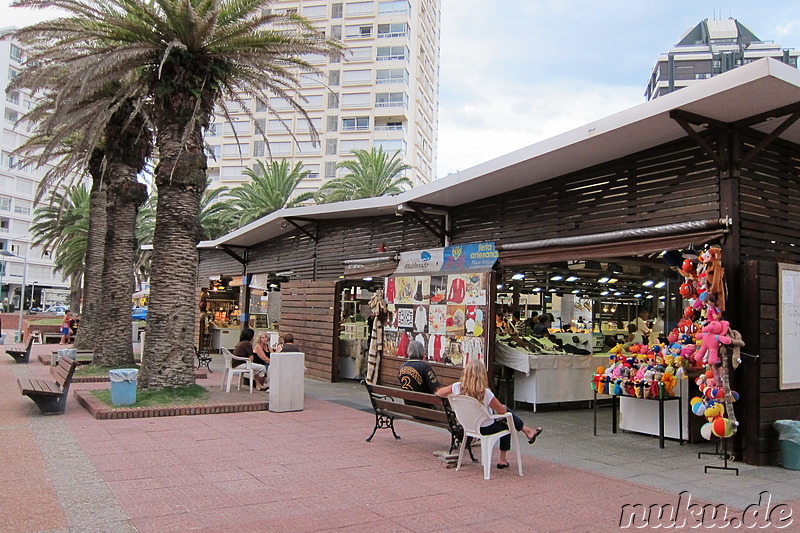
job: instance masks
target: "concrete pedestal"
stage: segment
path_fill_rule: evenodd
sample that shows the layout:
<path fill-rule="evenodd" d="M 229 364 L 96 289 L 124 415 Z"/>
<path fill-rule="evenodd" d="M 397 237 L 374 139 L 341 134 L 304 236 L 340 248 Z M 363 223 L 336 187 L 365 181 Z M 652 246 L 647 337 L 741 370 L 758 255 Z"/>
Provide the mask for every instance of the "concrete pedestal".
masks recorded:
<path fill-rule="evenodd" d="M 302 411 L 304 404 L 304 390 L 305 354 L 298 352 L 275 352 L 270 355 L 271 362 L 269 371 L 270 375 L 269 410 L 273 412 Z"/>

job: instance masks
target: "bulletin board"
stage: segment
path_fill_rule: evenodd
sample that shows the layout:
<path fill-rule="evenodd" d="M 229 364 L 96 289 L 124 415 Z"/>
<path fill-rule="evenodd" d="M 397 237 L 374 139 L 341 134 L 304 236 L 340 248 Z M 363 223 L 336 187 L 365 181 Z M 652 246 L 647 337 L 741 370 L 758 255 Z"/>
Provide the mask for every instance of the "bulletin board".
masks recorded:
<path fill-rule="evenodd" d="M 779 290 L 779 325 L 780 337 L 779 342 L 780 364 L 780 389 L 795 389 L 800 388 L 800 352 L 798 348 L 800 344 L 800 265 L 782 264 L 778 263 Z"/>

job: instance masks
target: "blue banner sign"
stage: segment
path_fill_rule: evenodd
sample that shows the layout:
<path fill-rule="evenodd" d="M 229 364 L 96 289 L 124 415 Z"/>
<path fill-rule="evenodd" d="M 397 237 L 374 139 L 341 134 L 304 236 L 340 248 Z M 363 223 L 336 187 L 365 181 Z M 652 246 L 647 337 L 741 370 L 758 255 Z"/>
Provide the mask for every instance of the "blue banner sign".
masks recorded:
<path fill-rule="evenodd" d="M 439 272 L 479 272 L 491 270 L 498 258 L 499 253 L 495 248 L 494 242 L 485 242 L 450 246 L 445 248 L 428 249 L 401 253 L 396 273 L 428 273 L 433 274 Z"/>

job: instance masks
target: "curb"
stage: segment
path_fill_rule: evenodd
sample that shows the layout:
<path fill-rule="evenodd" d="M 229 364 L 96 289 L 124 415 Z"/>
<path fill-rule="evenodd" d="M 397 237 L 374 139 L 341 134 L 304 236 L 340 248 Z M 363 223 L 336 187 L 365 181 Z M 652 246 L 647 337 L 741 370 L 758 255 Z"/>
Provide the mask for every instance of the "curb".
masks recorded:
<path fill-rule="evenodd" d="M 268 401 L 254 402 L 192 405 L 177 407 L 147 407 L 111 408 L 96 398 L 88 391 L 75 391 L 74 396 L 77 400 L 95 419 L 102 420 L 176 416 L 182 416 L 247 412 L 268 410 Z"/>

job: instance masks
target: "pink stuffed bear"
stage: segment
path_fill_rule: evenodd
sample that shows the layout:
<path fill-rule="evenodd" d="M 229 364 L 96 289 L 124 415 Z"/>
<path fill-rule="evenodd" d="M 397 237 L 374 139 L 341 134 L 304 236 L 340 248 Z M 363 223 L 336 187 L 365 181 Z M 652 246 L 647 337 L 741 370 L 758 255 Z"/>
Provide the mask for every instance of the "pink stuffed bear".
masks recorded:
<path fill-rule="evenodd" d="M 719 355 L 719 344 L 730 344 L 732 340 L 727 334 L 729 329 L 729 322 L 725 321 L 712 320 L 703 328 L 701 333 L 696 334 L 696 338 L 702 338 L 702 345 L 694 354 L 695 361 L 704 364 L 716 365 L 720 363 Z"/>

